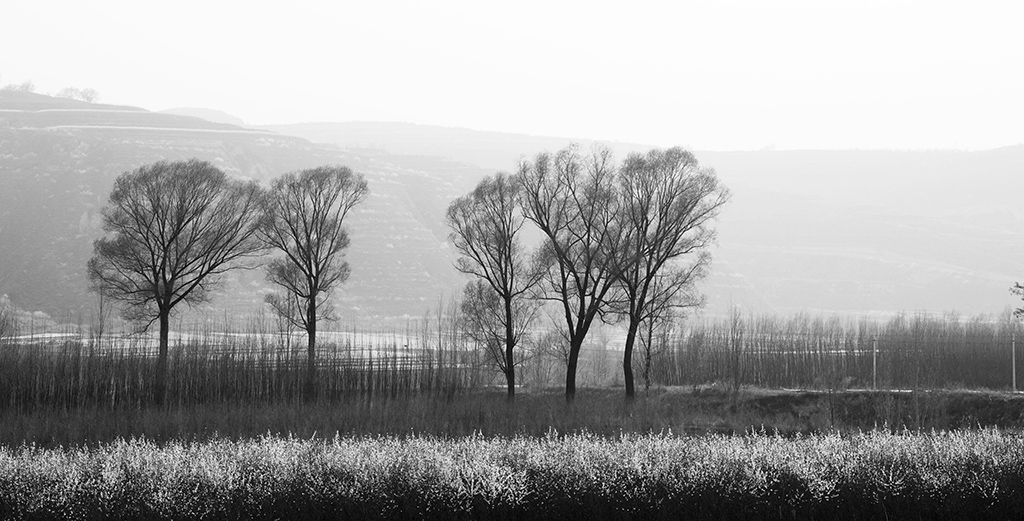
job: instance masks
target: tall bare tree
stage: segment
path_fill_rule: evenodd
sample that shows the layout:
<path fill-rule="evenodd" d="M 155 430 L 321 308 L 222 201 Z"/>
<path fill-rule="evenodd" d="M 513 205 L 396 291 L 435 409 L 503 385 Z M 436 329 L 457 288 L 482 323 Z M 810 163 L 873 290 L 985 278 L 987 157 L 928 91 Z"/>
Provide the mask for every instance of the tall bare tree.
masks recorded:
<path fill-rule="evenodd" d="M 515 391 L 515 349 L 525 333 L 537 309 L 527 295 L 537 284 L 540 277 L 537 270 L 532 269 L 528 253 L 520 241 L 521 233 L 525 221 L 519 206 L 521 187 L 518 178 L 499 172 L 496 176 L 484 178 L 472 192 L 453 201 L 446 212 L 447 225 L 451 228 L 450 239 L 461 256 L 456 263 L 457 270 L 478 278 L 466 286 L 463 302 L 463 312 L 472 327 L 470 331 L 477 341 L 485 345 L 506 378 L 508 400 L 513 400 Z"/>
<path fill-rule="evenodd" d="M 666 150 L 653 150 L 645 155 L 631 154 L 619 169 L 618 182 L 621 200 L 615 226 L 621 239 L 616 274 L 622 290 L 614 309 L 629 320 L 622 364 L 627 398 L 634 398 L 635 392 L 632 364 L 632 354 L 638 330 L 643 322 L 656 320 L 669 307 L 685 307 L 700 304 L 700 297 L 693 290 L 693 284 L 706 274 L 710 258 L 707 248 L 716 238 L 712 223 L 729 197 L 729 191 L 719 183 L 713 169 L 701 168 L 693 154 L 679 147 Z"/>
<path fill-rule="evenodd" d="M 160 323 L 156 402 L 162 403 L 166 388 L 169 322 L 173 309 L 182 302 L 193 305 L 209 300 L 211 291 L 218 286 L 219 276 L 247 258 L 260 254 L 263 247 L 256 234 L 261 214 L 262 192 L 255 183 L 232 180 L 209 162 L 192 159 L 187 161 L 159 162 L 124 173 L 117 178 L 108 203 L 102 210 L 104 230 L 108 235 L 94 242 L 94 254 L 87 265 L 93 288 L 125 304 L 124 313 L 129 319 L 142 320 L 147 329 L 155 320 Z"/>
<path fill-rule="evenodd" d="M 582 156 L 574 145 L 553 155 L 539 154 L 533 162 L 523 161 L 517 174 L 523 187 L 522 203 L 525 216 L 537 226 L 545 237 L 540 256 L 547 268 L 543 282 L 544 298 L 560 303 L 565 324 L 563 333 L 569 344 L 569 359 L 567 364 L 565 394 L 567 402 L 572 402 L 575 396 L 578 359 L 584 340 L 595 319 L 605 311 L 607 299 L 614 286 L 618 238 L 614 223 L 618 204 L 614 184 L 615 167 L 610 150 L 596 147 L 590 155 Z"/>
<path fill-rule="evenodd" d="M 351 269 L 343 257 L 343 251 L 351 242 L 343 222 L 349 211 L 368 196 L 368 186 L 365 179 L 344 166 L 322 166 L 284 175 L 273 182 L 268 197 L 267 212 L 260 234 L 266 245 L 284 255 L 271 261 L 267 268 L 268 280 L 282 289 L 284 293 L 268 295 L 267 302 L 279 315 L 307 332 L 307 375 L 305 387 L 306 399 L 312 399 L 315 387 L 316 361 L 316 337 L 318 320 L 330 318 L 332 310 L 329 301 L 330 292 L 348 278 Z"/>

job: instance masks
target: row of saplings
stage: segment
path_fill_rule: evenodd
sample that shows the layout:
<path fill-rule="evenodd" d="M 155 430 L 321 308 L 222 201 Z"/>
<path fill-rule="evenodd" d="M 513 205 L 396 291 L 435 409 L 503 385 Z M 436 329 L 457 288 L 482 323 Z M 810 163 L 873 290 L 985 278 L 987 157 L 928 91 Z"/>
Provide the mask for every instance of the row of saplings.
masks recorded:
<path fill-rule="evenodd" d="M 649 349 L 657 327 L 668 323 L 674 311 L 701 303 L 693 284 L 707 273 L 710 257 L 706 247 L 714 240 L 713 220 L 730 196 L 711 169 L 701 168 L 692 153 L 678 148 L 631 155 L 617 165 L 607 149 L 596 148 L 587 155 L 571 146 L 555 154 L 540 153 L 533 161 L 523 161 L 515 174 L 500 173 L 482 180 L 472 192 L 452 202 L 446 215 L 453 243 L 460 254 L 456 267 L 474 278 L 465 288 L 462 307 L 475 340 L 486 347 L 507 380 L 509 400 L 514 396 L 515 367 L 521 358 L 515 348 L 532 325 L 544 301 L 554 302 L 565 322 L 559 329 L 566 345 L 566 400 L 574 399 L 577 362 L 584 339 L 595 320 L 623 320 L 628 324 L 623 363 L 627 397 L 633 397 L 632 350 L 637 339 Z M 315 389 L 316 322 L 330 315 L 329 293 L 348 278 L 349 267 L 341 252 L 350 244 L 343 220 L 368 194 L 366 179 L 343 166 L 325 166 L 282 175 L 266 190 L 253 181 L 233 180 L 208 162 L 194 160 L 148 164 L 118 177 L 102 216 L 106 236 L 96 241 L 88 269 L 93 290 L 122 303 L 126 317 L 160 325 L 155 401 L 162 404 L 166 388 L 169 320 L 176 305 L 204 302 L 225 270 L 256 263 L 270 251 L 276 254 L 265 266 L 268 280 L 281 290 L 265 299 L 277 314 L 308 333 L 306 396 L 311 399 Z M 526 224 L 538 229 L 543 240 L 532 249 L 522 243 Z"/>

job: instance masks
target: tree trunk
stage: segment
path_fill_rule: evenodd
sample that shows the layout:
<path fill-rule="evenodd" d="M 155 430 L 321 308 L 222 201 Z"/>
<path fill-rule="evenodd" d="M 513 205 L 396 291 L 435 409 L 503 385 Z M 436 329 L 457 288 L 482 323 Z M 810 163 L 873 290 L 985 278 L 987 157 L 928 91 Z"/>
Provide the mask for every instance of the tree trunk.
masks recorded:
<path fill-rule="evenodd" d="M 514 342 L 513 317 L 510 297 L 505 297 L 505 329 L 506 341 L 505 358 L 507 385 L 507 402 L 514 402 L 515 394 L 515 387 Z"/>
<path fill-rule="evenodd" d="M 170 309 L 159 309 L 158 316 L 160 330 L 159 335 L 159 346 L 156 377 L 155 395 L 154 397 L 156 405 L 162 406 L 165 402 L 168 378 L 167 372 L 168 366 L 169 324 Z"/>
<path fill-rule="evenodd" d="M 316 356 L 315 350 L 316 342 L 316 311 L 315 296 L 310 298 L 307 310 L 306 328 L 308 340 L 307 352 L 308 356 L 307 361 L 307 372 L 304 393 L 304 398 L 306 402 L 312 402 L 315 397 Z"/>
<path fill-rule="evenodd" d="M 505 352 L 507 368 L 506 372 L 507 386 L 507 393 L 506 402 L 513 402 L 515 398 L 515 368 L 513 364 L 513 356 L 512 347 L 508 346 Z"/>
<path fill-rule="evenodd" d="M 582 338 L 578 339 L 572 339 L 570 343 L 570 351 L 567 367 L 565 393 L 566 402 L 570 404 L 574 402 L 576 391 L 576 375 L 578 363 L 578 359 L 582 344 Z"/>
<path fill-rule="evenodd" d="M 632 401 L 635 397 L 635 393 L 634 378 L 632 364 L 632 356 L 637 332 L 639 325 L 639 321 L 631 317 L 627 332 L 624 348 L 623 359 L 623 370 L 626 399 Z"/>

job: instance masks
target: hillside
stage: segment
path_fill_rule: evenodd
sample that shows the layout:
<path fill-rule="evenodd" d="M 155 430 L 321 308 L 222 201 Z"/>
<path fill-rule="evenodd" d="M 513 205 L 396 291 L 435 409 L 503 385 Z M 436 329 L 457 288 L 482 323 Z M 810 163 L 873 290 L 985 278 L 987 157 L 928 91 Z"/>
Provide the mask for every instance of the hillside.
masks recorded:
<path fill-rule="evenodd" d="M 995 313 L 1020 302 L 1007 291 L 1015 280 L 1024 280 L 1024 215 L 1016 196 L 1024 190 L 1024 145 L 980 152 L 940 151 L 797 151 L 695 152 L 702 164 L 713 167 L 735 196 L 721 216 L 712 277 L 703 285 L 709 296 L 708 313 L 724 313 L 732 303 L 754 311 L 884 314 L 900 311 Z M 349 122 L 345 123 L 315 123 L 262 127 L 320 142 L 379 150 L 395 154 L 425 154 L 502 170 L 513 170 L 520 157 L 561 148 L 572 140 L 400 123 Z M 610 143 L 618 158 L 648 148 L 641 145 Z"/>
<path fill-rule="evenodd" d="M 142 109 L 76 102 L 27 93 L 0 92 L 0 265 L 0 294 L 7 294 L 21 309 L 40 310 L 57 317 L 89 320 L 94 298 L 86 290 L 85 264 L 92 252 L 92 241 L 102 233 L 99 213 L 118 174 L 157 160 L 196 157 L 209 160 L 232 175 L 248 177 L 265 182 L 282 173 L 327 163 L 345 164 L 367 177 L 372 195 L 351 216 L 352 245 L 347 255 L 353 268 L 351 278 L 338 295 L 338 312 L 348 321 L 357 319 L 367 323 L 421 316 L 435 299 L 458 285 L 440 216 L 448 199 L 469 189 L 483 171 L 445 161 L 396 158 L 377 153 L 350 154 L 334 146 L 314 144 L 300 138 L 207 121 L 189 116 L 154 113 Z M 237 273 L 211 307 L 241 316 L 257 308 L 266 289 L 261 272 Z M 413 168 L 414 163 L 429 165 L 429 172 Z"/>

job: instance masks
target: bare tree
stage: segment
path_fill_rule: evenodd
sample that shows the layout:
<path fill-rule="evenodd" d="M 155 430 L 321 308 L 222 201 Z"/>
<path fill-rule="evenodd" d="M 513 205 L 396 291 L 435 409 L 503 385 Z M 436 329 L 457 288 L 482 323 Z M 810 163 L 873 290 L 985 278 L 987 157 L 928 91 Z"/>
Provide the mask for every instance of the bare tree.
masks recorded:
<path fill-rule="evenodd" d="M 73 87 L 67 87 L 55 93 L 55 97 L 83 101 L 89 103 L 95 103 L 99 98 L 98 92 L 92 88 L 80 89 Z"/>
<path fill-rule="evenodd" d="M 100 286 L 90 289 L 97 294 L 97 307 L 93 317 L 90 332 L 90 342 L 93 347 L 101 345 L 103 337 L 106 332 L 106 326 L 110 318 L 111 312 L 110 300 Z"/>
<path fill-rule="evenodd" d="M 618 236 L 613 224 L 618 204 L 614 186 L 614 166 L 610 150 L 598 147 L 588 156 L 581 156 L 575 146 L 564 149 L 553 156 L 540 153 L 533 162 L 523 162 L 518 173 L 523 189 L 522 203 L 525 216 L 538 227 L 545 237 L 540 258 L 547 268 L 543 281 L 544 299 L 560 303 L 565 326 L 563 333 L 569 344 L 569 357 L 566 374 L 565 396 L 568 403 L 574 400 L 576 388 L 576 375 L 580 350 L 594 320 L 605 311 L 607 298 L 614 287 Z"/>
<path fill-rule="evenodd" d="M 284 255 L 271 261 L 267 268 L 268 280 L 283 290 L 282 294 L 268 295 L 267 301 L 278 315 L 307 332 L 307 375 L 305 391 L 307 399 L 312 399 L 315 388 L 317 322 L 331 317 L 330 292 L 348 278 L 350 270 L 342 252 L 350 243 L 344 220 L 350 210 L 368 195 L 368 185 L 363 177 L 342 166 L 323 166 L 282 176 L 274 181 L 269 193 L 266 217 L 259 233 L 266 245 Z"/>
<path fill-rule="evenodd" d="M 701 301 L 691 288 L 705 273 L 711 257 L 706 248 L 714 241 L 715 233 L 711 224 L 729 198 L 728 190 L 720 185 L 712 169 L 700 168 L 693 154 L 679 147 L 666 150 L 653 150 L 645 155 L 631 154 L 619 170 L 618 182 L 621 198 L 616 224 L 621 241 L 616 274 L 622 290 L 620 299 L 613 308 L 628 319 L 627 333 L 622 364 L 627 398 L 634 398 L 635 392 L 632 365 L 632 354 L 638 329 L 644 321 L 652 321 L 668 307 L 696 305 Z"/>
<path fill-rule="evenodd" d="M 261 212 L 262 192 L 255 183 L 232 180 L 208 162 L 192 159 L 187 161 L 159 162 L 123 174 L 117 178 L 108 203 L 103 210 L 103 229 L 108 235 L 94 242 L 94 254 L 87 265 L 92 287 L 125 304 L 124 313 L 127 318 L 144 321 L 145 328 L 158 320 L 160 329 L 156 401 L 162 404 L 166 388 L 169 322 L 173 309 L 182 302 L 192 306 L 209 300 L 211 291 L 218 287 L 219 275 L 237 266 L 239 262 L 262 252 L 263 247 L 256 234 Z"/>
<path fill-rule="evenodd" d="M 94 103 L 98 101 L 100 97 L 98 92 L 94 89 L 90 88 L 86 88 L 79 91 L 79 95 L 81 100 L 88 103 Z"/>
<path fill-rule="evenodd" d="M 538 308 L 535 301 L 525 298 L 516 298 L 511 301 L 511 308 L 506 308 L 504 299 L 483 279 L 475 279 L 466 284 L 461 304 L 462 318 L 467 336 L 482 347 L 488 359 L 505 376 L 508 401 L 513 401 L 515 396 L 516 370 L 527 358 L 524 354 L 521 346 Z M 512 321 L 509 328 L 508 320 Z"/>
<path fill-rule="evenodd" d="M 528 297 L 528 293 L 536 286 L 540 279 L 539 272 L 530 266 L 528 253 L 520 241 L 521 231 L 525 222 L 518 203 L 521 189 L 517 178 L 504 173 L 500 173 L 483 179 L 471 193 L 452 202 L 447 211 L 447 222 L 452 231 L 449 237 L 461 256 L 456 263 L 457 270 L 478 278 L 466 286 L 463 301 L 463 312 L 471 327 L 470 332 L 477 341 L 485 345 L 506 378 L 508 401 L 514 400 L 515 386 L 516 348 L 534 317 L 537 307 Z"/>

